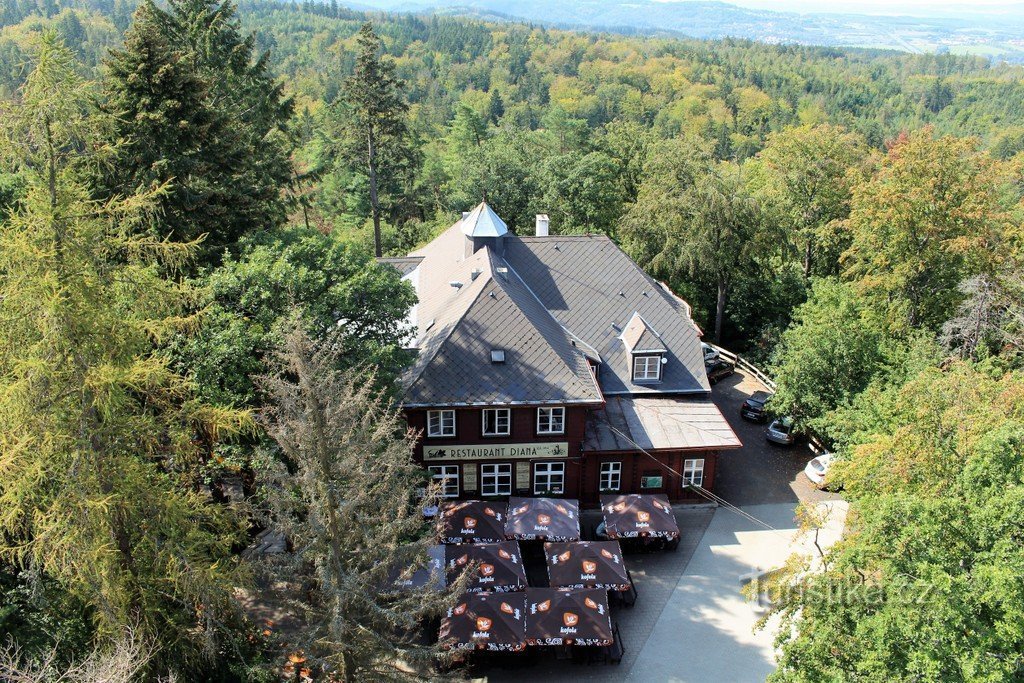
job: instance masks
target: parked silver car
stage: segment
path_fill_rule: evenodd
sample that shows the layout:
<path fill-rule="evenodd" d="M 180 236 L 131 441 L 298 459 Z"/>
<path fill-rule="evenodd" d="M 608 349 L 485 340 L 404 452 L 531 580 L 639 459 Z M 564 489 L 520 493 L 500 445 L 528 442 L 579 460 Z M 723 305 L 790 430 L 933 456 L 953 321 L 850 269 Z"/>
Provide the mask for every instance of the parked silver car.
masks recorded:
<path fill-rule="evenodd" d="M 795 435 L 791 418 L 786 417 L 784 418 L 777 418 L 771 422 L 766 431 L 766 438 L 771 442 L 782 445 L 792 445 L 795 441 Z"/>

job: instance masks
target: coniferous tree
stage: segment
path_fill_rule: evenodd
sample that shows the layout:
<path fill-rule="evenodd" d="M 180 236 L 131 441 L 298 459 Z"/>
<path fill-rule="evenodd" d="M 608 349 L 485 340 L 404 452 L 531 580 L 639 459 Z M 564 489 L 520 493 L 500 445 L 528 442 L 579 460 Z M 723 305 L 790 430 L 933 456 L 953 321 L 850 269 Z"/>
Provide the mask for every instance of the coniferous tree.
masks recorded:
<path fill-rule="evenodd" d="M 381 234 L 380 181 L 382 160 L 400 158 L 408 155 L 406 149 L 407 128 L 405 117 L 408 106 L 401 96 L 402 83 L 395 75 L 394 63 L 380 55 L 381 43 L 368 22 L 361 27 L 357 40 L 358 52 L 354 74 L 345 83 L 343 99 L 344 111 L 340 112 L 345 139 L 343 145 L 349 157 L 360 158 L 368 177 L 370 205 L 374 229 L 375 255 L 382 256 Z"/>
<path fill-rule="evenodd" d="M 88 115 L 88 93 L 70 53 L 51 32 L 43 37 L 36 66 L 21 91 L 18 104 L 4 112 L 0 151 L 25 180 L 25 196 L 0 229 L 0 317 L 4 322 L 0 354 L 0 557 L 50 577 L 90 608 L 101 639 L 133 627 L 162 644 L 159 659 L 164 671 L 185 667 L 215 642 L 230 610 L 231 590 L 237 579 L 230 557 L 231 544 L 241 530 L 230 510 L 205 504 L 188 486 L 202 441 L 245 425 L 246 416 L 193 401 L 191 387 L 153 353 L 153 342 L 185 322 L 178 317 L 180 302 L 191 295 L 159 274 L 177 267 L 195 251 L 195 244 L 153 240 L 138 229 L 152 214 L 155 191 L 100 201 L 83 181 L 85 167 L 104 155 L 96 119 Z"/>
<path fill-rule="evenodd" d="M 298 324 L 284 337 L 277 374 L 264 378 L 263 384 L 274 406 L 266 425 L 290 466 L 281 465 L 270 483 L 273 514 L 296 548 L 294 554 L 282 561 L 293 564 L 293 576 L 302 577 L 312 568 L 313 587 L 300 602 L 306 616 L 301 638 L 308 654 L 327 663 L 341 681 L 419 681 L 442 656 L 441 648 L 417 643 L 422 620 L 440 615 L 465 587 L 466 576 L 444 589 L 432 584 L 416 589 L 399 589 L 395 582 L 414 568 L 427 567 L 433 536 L 424 529 L 422 507 L 437 504 L 438 488 L 431 485 L 422 497 L 417 493 L 425 484 L 423 471 L 410 459 L 416 435 L 405 430 L 399 411 L 363 372 L 338 370 L 344 363 L 332 342 L 314 343 Z"/>
<path fill-rule="evenodd" d="M 203 238 L 206 259 L 215 261 L 226 246 L 233 245 L 241 235 L 252 229 L 259 213 L 259 193 L 236 182 L 248 174 L 250 150 L 225 111 L 217 108 L 207 80 L 201 75 L 194 57 L 172 46 L 166 16 L 148 0 L 136 12 L 133 25 L 126 34 L 124 49 L 113 51 L 107 61 L 104 109 L 111 114 L 110 138 L 118 142 L 115 155 L 105 169 L 102 180 L 107 196 L 127 195 L 139 188 L 167 187 L 156 200 L 162 219 L 156 229 L 160 236 L 182 241 Z"/>
<path fill-rule="evenodd" d="M 211 103 L 229 123 L 233 136 L 238 139 L 237 156 L 233 161 L 239 165 L 228 187 L 239 231 L 275 228 L 284 222 L 287 206 L 283 191 L 294 178 L 290 155 L 295 143 L 289 125 L 294 108 L 293 103 L 270 73 L 267 54 L 257 56 L 254 34 L 243 36 L 232 0 L 171 0 L 165 20 L 171 44 L 188 55 L 206 85 Z"/>

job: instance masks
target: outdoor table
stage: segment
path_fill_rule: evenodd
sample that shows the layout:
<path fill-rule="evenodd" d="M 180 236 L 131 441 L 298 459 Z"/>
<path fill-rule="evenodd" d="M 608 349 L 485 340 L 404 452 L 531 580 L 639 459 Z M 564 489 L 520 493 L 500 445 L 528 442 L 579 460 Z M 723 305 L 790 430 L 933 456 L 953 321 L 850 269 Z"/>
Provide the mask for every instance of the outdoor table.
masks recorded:
<path fill-rule="evenodd" d="M 506 503 L 487 501 L 465 501 L 453 502 L 449 501 L 441 505 L 438 525 L 441 542 L 447 544 L 472 543 L 492 543 L 506 540 L 505 529 L 508 507 Z"/>
<path fill-rule="evenodd" d="M 527 585 L 527 579 L 517 541 L 504 541 L 500 543 L 487 543 L 452 545 L 445 546 L 445 561 L 449 583 L 454 583 L 463 570 L 473 564 L 477 566 L 466 592 L 492 591 L 497 592 L 522 591 Z"/>
<path fill-rule="evenodd" d="M 526 640 L 530 645 L 547 646 L 569 645 L 602 647 L 612 645 L 614 641 L 612 626 L 610 619 L 607 591 L 596 588 L 573 589 L 555 588 L 527 588 L 525 593 L 527 609 L 526 620 Z"/>
<path fill-rule="evenodd" d="M 527 540 L 571 541 L 580 539 L 579 505 L 577 500 L 569 499 L 537 498 L 512 497 L 509 502 L 508 515 L 505 527 L 505 534 L 508 539 Z"/>
<path fill-rule="evenodd" d="M 518 652 L 524 650 L 526 645 L 525 633 L 526 600 L 525 593 L 484 593 L 463 593 L 442 621 L 439 633 L 440 640 L 447 648 Z"/>
<path fill-rule="evenodd" d="M 665 496 L 646 494 L 601 495 L 602 510 L 604 517 L 604 535 L 609 539 L 640 539 L 645 542 L 653 540 L 674 550 L 678 545 L 680 537 L 680 531 L 670 504 Z"/>
<path fill-rule="evenodd" d="M 580 588 L 599 588 L 616 591 L 629 591 L 632 586 L 622 556 L 618 541 L 580 541 L 576 542 L 549 542 L 544 544 L 550 586 L 555 587 Z"/>

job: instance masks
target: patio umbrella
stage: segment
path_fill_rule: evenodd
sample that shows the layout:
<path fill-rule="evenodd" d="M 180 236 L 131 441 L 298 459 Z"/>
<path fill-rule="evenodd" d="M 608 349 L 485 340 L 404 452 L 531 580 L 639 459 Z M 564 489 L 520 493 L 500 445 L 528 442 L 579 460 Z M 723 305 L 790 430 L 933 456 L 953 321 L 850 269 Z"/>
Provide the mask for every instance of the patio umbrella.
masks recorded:
<path fill-rule="evenodd" d="M 447 544 L 490 542 L 498 542 L 506 540 L 504 530 L 508 509 L 507 504 L 487 501 L 444 502 L 440 507 L 439 524 L 441 542 Z"/>
<path fill-rule="evenodd" d="M 657 495 L 643 494 L 601 495 L 602 510 L 604 514 L 605 532 L 608 538 L 659 537 L 671 539 L 680 537 L 680 531 L 672 509 L 666 497 Z"/>
<path fill-rule="evenodd" d="M 571 541 L 580 539 L 579 506 L 577 500 L 565 499 L 511 497 L 509 503 L 508 517 L 505 527 L 505 537 L 521 540 Z"/>
<path fill-rule="evenodd" d="M 600 588 L 606 590 L 624 591 L 629 590 L 631 583 L 625 567 L 618 541 L 544 543 L 550 584 L 554 587 L 585 588 Z"/>
<path fill-rule="evenodd" d="M 439 637 L 450 648 L 502 651 L 519 651 L 525 648 L 525 630 L 526 598 L 524 592 L 512 593 L 467 593 L 462 595 L 441 623 Z"/>
<path fill-rule="evenodd" d="M 611 645 L 614 641 L 609 613 L 607 591 L 600 589 L 528 588 L 525 593 L 527 606 L 526 641 L 532 645 L 566 645 L 601 646 Z"/>
<path fill-rule="evenodd" d="M 429 559 L 426 566 L 418 567 L 410 573 L 408 568 L 396 567 L 392 569 L 390 582 L 393 587 L 404 589 L 414 589 L 429 585 L 439 590 L 447 584 L 444 571 L 445 561 L 445 546 L 439 545 L 433 545 L 428 548 Z"/>
<path fill-rule="evenodd" d="M 525 588 L 527 584 L 525 572 L 517 541 L 506 541 L 499 543 L 449 545 L 445 547 L 446 568 L 450 582 L 454 582 L 463 570 L 476 563 L 475 575 L 466 590 L 470 592 L 492 591 L 499 592 L 517 591 Z"/>

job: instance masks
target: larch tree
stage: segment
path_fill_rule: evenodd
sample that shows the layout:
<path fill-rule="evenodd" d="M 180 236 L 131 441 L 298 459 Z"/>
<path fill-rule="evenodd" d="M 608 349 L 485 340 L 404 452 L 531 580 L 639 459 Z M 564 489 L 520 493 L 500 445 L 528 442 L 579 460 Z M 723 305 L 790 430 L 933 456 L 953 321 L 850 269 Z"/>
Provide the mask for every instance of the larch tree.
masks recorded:
<path fill-rule="evenodd" d="M 431 584 L 418 589 L 398 588 L 396 579 L 412 569 L 429 565 L 428 546 L 436 542 L 423 520 L 423 508 L 438 503 L 437 486 L 427 486 L 426 474 L 410 459 L 416 436 L 407 431 L 397 409 L 364 372 L 340 369 L 339 347 L 329 342 L 314 343 L 298 324 L 286 336 L 280 352 L 280 371 L 263 379 L 263 385 L 273 405 L 267 414 L 267 430 L 279 446 L 284 462 L 267 484 L 274 518 L 292 542 L 296 551 L 284 560 L 297 577 L 307 577 L 311 587 L 300 601 L 305 615 L 302 640 L 308 654 L 321 661 L 343 681 L 420 681 L 443 656 L 440 647 L 419 644 L 419 631 L 425 619 L 442 615 L 465 585 L 464 579 L 444 589 Z"/>
<path fill-rule="evenodd" d="M 394 63 L 389 59 L 381 56 L 381 41 L 374 32 L 371 24 L 367 22 L 361 27 L 357 39 L 358 52 L 353 75 L 345 81 L 339 111 L 334 112 L 342 128 L 341 153 L 344 157 L 361 159 L 360 164 L 367 174 L 371 214 L 373 223 L 375 256 L 382 256 L 380 190 L 382 170 L 382 161 L 400 166 L 408 158 L 406 114 L 408 107 L 402 96 L 402 82 L 396 77 Z M 384 168 L 384 174 L 389 173 L 392 169 Z"/>
<path fill-rule="evenodd" d="M 151 239 L 139 227 L 150 219 L 160 188 L 100 202 L 81 179 L 110 152 L 95 136 L 102 122 L 88 113 L 88 85 L 79 78 L 73 56 L 51 32 L 41 38 L 35 66 L 15 100 L 2 114 L 0 151 L 26 182 L 24 198 L 0 227 L 0 317 L 0 504 L 0 558 L 52 578 L 91 609 L 99 639 L 115 638 L 129 627 L 161 646 L 156 658 L 163 670 L 181 670 L 211 652 L 232 612 L 230 591 L 238 578 L 229 550 L 243 529 L 230 509 L 206 505 L 192 487 L 192 468 L 205 441 L 246 428 L 248 416 L 194 401 L 191 387 L 153 352 L 154 342 L 190 321 L 180 316 L 180 304 L 192 295 L 160 274 L 177 268 L 196 251 L 196 244 Z"/>

